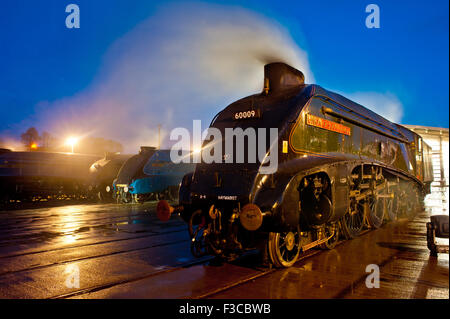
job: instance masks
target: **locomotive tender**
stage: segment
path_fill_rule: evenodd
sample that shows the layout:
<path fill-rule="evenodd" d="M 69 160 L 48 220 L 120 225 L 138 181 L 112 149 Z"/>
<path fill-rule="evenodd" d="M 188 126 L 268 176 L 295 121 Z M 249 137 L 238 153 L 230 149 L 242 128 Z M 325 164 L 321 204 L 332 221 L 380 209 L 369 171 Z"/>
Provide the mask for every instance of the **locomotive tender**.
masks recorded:
<path fill-rule="evenodd" d="M 211 254 L 224 257 L 237 255 L 248 249 L 263 248 L 276 267 L 288 267 L 294 264 L 300 253 L 314 247 L 333 248 L 341 233 L 348 239 L 358 236 L 364 227 L 379 228 L 385 219 L 394 220 L 401 216 L 412 217 L 417 210 L 422 208 L 424 196 L 428 193 L 432 178 L 431 149 L 417 134 L 384 118 L 360 105 L 340 95 L 326 90 L 317 85 L 305 85 L 303 73 L 283 63 L 270 63 L 264 67 L 265 76 L 263 92 L 234 102 L 219 113 L 210 125 L 224 133 L 225 128 L 278 128 L 278 168 L 274 174 L 262 174 L 259 169 L 262 163 L 197 163 L 194 173 L 186 175 L 181 182 L 178 207 L 170 207 L 166 201 L 159 201 L 157 208 L 158 216 L 165 221 L 173 211 L 179 212 L 189 226 L 192 253 L 196 256 Z M 205 149 L 209 142 L 205 140 L 203 145 Z M 251 116 L 235 116 L 244 113 Z"/>

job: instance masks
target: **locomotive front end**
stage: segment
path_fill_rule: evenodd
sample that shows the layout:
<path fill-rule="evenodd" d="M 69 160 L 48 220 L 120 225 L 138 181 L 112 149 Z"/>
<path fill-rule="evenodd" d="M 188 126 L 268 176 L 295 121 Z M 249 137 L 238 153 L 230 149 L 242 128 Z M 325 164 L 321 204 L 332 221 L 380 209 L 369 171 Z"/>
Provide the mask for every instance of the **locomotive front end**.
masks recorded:
<path fill-rule="evenodd" d="M 167 220 L 172 212 L 180 212 L 181 216 L 189 225 L 189 230 L 192 240 L 192 253 L 197 256 L 208 254 L 224 256 L 232 256 L 245 250 L 257 247 L 268 233 L 268 225 L 276 224 L 277 210 L 274 197 L 262 197 L 257 194 L 263 189 L 270 190 L 274 194 L 281 194 L 276 184 L 278 164 L 286 158 L 286 143 L 278 143 L 279 136 L 285 134 L 287 123 L 286 119 L 294 112 L 298 111 L 298 105 L 304 104 L 301 93 L 305 87 L 303 73 L 283 63 L 273 63 L 265 66 L 264 88 L 262 93 L 250 96 L 231 104 L 217 115 L 212 122 L 202 146 L 202 161 L 196 165 L 195 172 L 184 177 L 180 189 L 180 205 L 172 208 L 165 202 L 159 202 L 157 213 L 161 220 Z"/>

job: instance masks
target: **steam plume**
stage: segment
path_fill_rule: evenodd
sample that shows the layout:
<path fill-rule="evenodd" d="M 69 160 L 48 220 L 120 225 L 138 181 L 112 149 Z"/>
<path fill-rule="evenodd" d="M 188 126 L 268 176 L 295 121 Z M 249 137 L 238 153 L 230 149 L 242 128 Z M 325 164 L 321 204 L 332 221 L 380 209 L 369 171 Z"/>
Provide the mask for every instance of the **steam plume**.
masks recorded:
<path fill-rule="evenodd" d="M 303 71 L 310 84 L 314 79 L 309 67 L 306 53 L 300 49 L 282 27 L 264 17 L 238 7 L 197 5 L 170 7 L 145 21 L 113 44 L 106 55 L 103 68 L 90 88 L 74 97 L 48 103 L 41 103 L 40 108 L 45 110 L 43 119 L 50 117 L 51 121 L 42 120 L 42 125 L 52 132 L 89 133 L 121 141 L 127 151 L 136 152 L 138 145 L 156 145 L 158 137 L 157 126 L 161 122 L 164 136 L 176 126 L 192 127 L 192 119 L 200 119 L 206 127 L 217 112 L 234 100 L 261 91 L 263 84 L 263 64 L 276 61 L 285 62 Z"/>
<path fill-rule="evenodd" d="M 90 87 L 74 96 L 50 102 L 44 101 L 38 104 L 33 125 L 59 136 L 75 135 L 84 136 L 89 135 L 117 140 L 123 144 L 125 151 L 135 153 L 140 145 L 158 145 L 158 124 L 162 125 L 162 147 L 168 147 L 168 134 L 172 128 L 181 127 L 192 128 L 192 119 L 200 119 L 205 127 L 217 112 L 234 100 L 260 91 L 263 86 L 263 65 L 270 62 L 285 62 L 305 73 L 306 83 L 314 83 L 314 77 L 310 69 L 306 52 L 299 48 L 284 28 L 275 22 L 255 13 L 239 7 L 198 4 L 171 5 L 141 23 L 128 33 L 113 43 L 105 55 L 102 68 Z M 395 96 L 375 93 L 357 93 L 353 95 L 342 94 L 355 100 L 392 120 L 398 120 L 401 116 L 401 105 Z"/>

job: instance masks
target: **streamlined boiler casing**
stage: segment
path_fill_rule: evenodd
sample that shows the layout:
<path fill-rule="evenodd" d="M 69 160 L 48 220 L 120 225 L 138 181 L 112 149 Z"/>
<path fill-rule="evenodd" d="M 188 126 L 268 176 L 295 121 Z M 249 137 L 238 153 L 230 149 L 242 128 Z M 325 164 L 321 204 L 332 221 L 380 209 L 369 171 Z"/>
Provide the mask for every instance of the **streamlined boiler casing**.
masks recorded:
<path fill-rule="evenodd" d="M 101 201 L 113 200 L 113 184 L 114 180 L 117 176 L 120 169 L 123 165 L 132 155 L 128 154 L 112 153 L 106 153 L 104 157 L 93 163 L 89 169 L 89 185 L 88 190 L 94 195 Z"/>
<path fill-rule="evenodd" d="M 170 150 L 158 150 L 151 148 L 144 148 L 139 154 L 134 156 L 124 163 L 114 183 L 117 198 L 121 201 L 126 203 L 131 201 L 138 202 L 143 202 L 150 199 L 155 199 L 159 197 L 173 200 L 177 199 L 179 185 L 183 176 L 187 173 L 192 172 L 194 168 L 194 164 L 188 163 L 172 163 L 170 156 Z"/>
<path fill-rule="evenodd" d="M 430 148 L 417 134 L 338 94 L 328 91 L 317 85 L 306 85 L 301 72 L 283 63 L 273 63 L 265 66 L 264 92 L 236 101 L 217 114 L 210 126 L 226 136 L 226 129 L 254 129 L 258 139 L 264 131 L 267 137 L 271 128 L 276 128 L 278 133 L 275 143 L 266 143 L 265 149 L 257 151 L 265 153 L 267 158 L 276 153 L 277 168 L 275 172 L 268 174 L 260 170 L 268 163 L 228 163 L 224 160 L 231 155 L 224 152 L 222 163 L 198 163 L 193 174 L 184 177 L 180 190 L 180 209 L 182 217 L 190 224 L 191 233 L 200 219 L 197 215 L 202 214 L 211 225 L 221 218 L 221 230 L 212 235 L 210 230 L 206 231 L 211 240 L 206 239 L 209 253 L 223 255 L 233 247 L 239 250 L 246 246 L 248 237 L 259 238 L 261 234 L 269 234 L 269 247 L 273 247 L 282 239 L 270 240 L 284 233 L 293 234 L 290 238 L 307 249 L 315 244 L 326 245 L 339 228 L 349 237 L 355 236 L 362 227 L 378 227 L 388 216 L 419 209 L 432 181 Z M 244 152 L 249 151 L 249 140 L 244 137 Z M 404 207 L 407 198 L 412 198 L 413 207 Z M 219 141 L 206 140 L 202 149 L 208 149 L 208 144 Z M 279 257 L 274 257 L 277 264 L 283 264 Z M 251 158 L 251 154 L 244 154 L 246 159 Z M 222 150 L 226 149 L 223 138 Z M 307 240 L 300 236 L 310 236 Z"/>

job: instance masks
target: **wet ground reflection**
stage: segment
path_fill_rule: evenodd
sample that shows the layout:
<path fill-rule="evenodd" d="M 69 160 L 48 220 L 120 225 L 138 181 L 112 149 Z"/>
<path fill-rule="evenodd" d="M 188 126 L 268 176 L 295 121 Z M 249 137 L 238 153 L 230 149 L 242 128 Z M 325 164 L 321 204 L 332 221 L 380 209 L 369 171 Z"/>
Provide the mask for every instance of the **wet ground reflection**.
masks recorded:
<path fill-rule="evenodd" d="M 427 249 L 425 224 L 430 218 L 425 212 L 412 221 L 400 220 L 338 245 L 333 251 L 312 250 L 290 269 L 270 270 L 258 266 L 260 256 L 255 252 L 249 252 L 245 257 L 229 263 L 215 264 L 192 258 L 189 247 L 190 243 L 185 223 L 175 215 L 168 223 L 160 222 L 155 215 L 155 202 L 142 205 L 82 205 L 2 212 L 0 216 L 0 298 L 41 298 L 56 297 L 81 298 L 309 298 L 448 298 L 448 255 L 441 255 L 437 258 L 430 257 Z M 370 289 L 365 284 L 367 276 L 366 267 L 371 263 L 380 267 L 380 288 Z M 76 265 L 80 272 L 80 289 L 65 287 L 67 267 Z"/>

